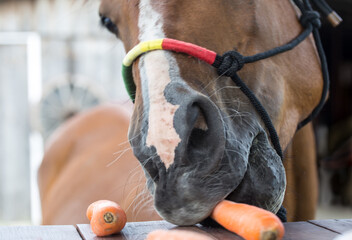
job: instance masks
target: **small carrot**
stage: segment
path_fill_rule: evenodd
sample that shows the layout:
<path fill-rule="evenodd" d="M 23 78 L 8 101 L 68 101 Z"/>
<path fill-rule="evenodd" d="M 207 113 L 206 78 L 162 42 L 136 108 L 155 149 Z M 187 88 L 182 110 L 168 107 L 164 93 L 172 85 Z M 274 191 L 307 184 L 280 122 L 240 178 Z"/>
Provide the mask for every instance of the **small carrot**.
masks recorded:
<path fill-rule="evenodd" d="M 123 228 L 127 222 L 127 218 L 125 213 L 123 209 L 116 203 L 108 200 L 99 200 L 89 205 L 86 214 L 90 222 L 92 230 L 97 236 L 105 236 L 120 232 Z"/>
<path fill-rule="evenodd" d="M 89 220 L 90 221 L 92 217 L 93 213 L 93 210 L 96 205 L 103 203 L 109 200 L 98 200 L 98 201 L 91 203 L 87 209 L 86 214 L 86 215 Z"/>
<path fill-rule="evenodd" d="M 146 240 L 213 240 L 213 238 L 211 238 L 206 235 L 197 232 L 184 230 L 180 230 L 174 229 L 176 230 L 156 230 L 148 234 Z"/>
<path fill-rule="evenodd" d="M 232 202 L 227 200 L 223 200 L 215 207 L 211 215 L 212 218 L 226 229 L 235 233 L 247 240 L 279 240 L 283 238 L 284 232 L 284 227 L 282 223 L 278 217 L 272 213 L 266 210 L 250 205 Z"/>

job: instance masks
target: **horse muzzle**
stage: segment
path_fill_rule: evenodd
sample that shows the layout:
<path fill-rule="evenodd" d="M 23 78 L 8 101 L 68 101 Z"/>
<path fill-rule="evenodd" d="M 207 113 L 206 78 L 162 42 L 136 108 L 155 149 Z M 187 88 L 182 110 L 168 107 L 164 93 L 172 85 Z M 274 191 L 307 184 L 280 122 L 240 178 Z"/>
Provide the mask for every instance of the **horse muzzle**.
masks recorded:
<path fill-rule="evenodd" d="M 141 132 L 134 136 L 130 134 L 131 142 L 135 154 L 141 163 L 146 173 L 149 189 L 153 196 L 155 208 L 162 218 L 170 222 L 179 225 L 192 225 L 200 222 L 209 216 L 212 210 L 218 202 L 226 198 L 239 202 L 244 202 L 259 206 L 274 212 L 281 206 L 285 185 L 285 176 L 281 160 L 270 144 L 265 132 L 254 116 L 249 118 L 244 116 L 235 124 L 206 96 L 193 90 L 184 83 L 175 81 L 168 84 L 165 90 L 165 97 L 170 104 L 178 108 L 173 114 L 172 126 L 162 121 L 154 126 L 162 128 L 166 126 L 172 127 L 180 140 L 174 150 L 172 161 L 165 162 L 165 156 L 161 155 L 160 149 L 153 145 L 148 145 L 148 133 L 152 133 L 146 114 L 143 121 L 139 121 L 140 126 L 132 125 L 130 131 L 134 133 Z M 165 133 L 165 139 L 161 136 L 158 142 L 169 143 Z"/>

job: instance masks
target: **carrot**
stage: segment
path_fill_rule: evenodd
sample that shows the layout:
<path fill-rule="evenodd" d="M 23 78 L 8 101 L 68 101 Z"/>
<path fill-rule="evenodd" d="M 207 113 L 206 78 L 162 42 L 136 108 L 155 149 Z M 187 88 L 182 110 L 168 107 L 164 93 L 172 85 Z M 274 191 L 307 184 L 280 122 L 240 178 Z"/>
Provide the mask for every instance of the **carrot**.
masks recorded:
<path fill-rule="evenodd" d="M 206 235 L 192 231 L 182 230 L 156 230 L 150 233 L 149 233 L 146 239 L 147 240 L 213 240 L 213 238 L 211 238 Z"/>
<path fill-rule="evenodd" d="M 86 213 L 87 217 L 90 221 L 91 227 L 93 232 L 98 236 L 105 236 L 120 232 L 126 224 L 127 219 L 126 215 L 124 211 L 117 203 L 107 200 L 99 200 L 89 205 Z"/>
<path fill-rule="evenodd" d="M 91 203 L 87 209 L 86 214 L 86 215 L 89 220 L 90 221 L 92 217 L 93 213 L 93 210 L 96 205 L 103 203 L 109 200 L 99 200 L 95 202 L 93 202 L 92 205 Z"/>
<path fill-rule="evenodd" d="M 250 205 L 232 202 L 227 200 L 223 200 L 215 207 L 211 215 L 212 218 L 226 229 L 235 233 L 247 240 L 278 240 L 283 238 L 284 232 L 284 227 L 282 223 L 278 217 L 272 213 L 266 210 Z"/>

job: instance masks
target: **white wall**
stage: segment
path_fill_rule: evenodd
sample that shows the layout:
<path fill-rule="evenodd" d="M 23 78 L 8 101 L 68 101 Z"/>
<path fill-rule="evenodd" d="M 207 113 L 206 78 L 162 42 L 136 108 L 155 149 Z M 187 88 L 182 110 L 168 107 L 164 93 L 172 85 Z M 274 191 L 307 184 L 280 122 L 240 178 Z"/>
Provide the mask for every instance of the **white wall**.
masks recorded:
<path fill-rule="evenodd" d="M 17 32 L 37 32 L 41 39 L 42 62 L 41 69 L 41 83 L 46 94 L 48 86 L 69 76 L 78 76 L 97 88 L 101 87 L 101 92 L 110 101 L 128 101 L 128 96 L 124 88 L 120 72 L 124 51 L 121 43 L 99 25 L 99 19 L 98 15 L 99 1 L 69 0 L 39 0 L 35 1 L 0 1 L 0 33 Z M 37 146 L 31 147 L 29 139 L 38 128 L 38 116 L 34 110 L 38 108 L 28 103 L 28 88 L 34 87 L 28 84 L 27 61 L 27 54 L 25 46 L 0 45 L 0 222 L 19 221 L 32 221 L 38 223 L 37 203 L 33 204 L 33 201 L 38 201 L 37 193 L 33 199 L 33 188 L 31 205 L 31 180 L 36 179 L 30 172 L 30 165 L 34 166 L 33 175 L 41 159 L 41 148 Z"/>

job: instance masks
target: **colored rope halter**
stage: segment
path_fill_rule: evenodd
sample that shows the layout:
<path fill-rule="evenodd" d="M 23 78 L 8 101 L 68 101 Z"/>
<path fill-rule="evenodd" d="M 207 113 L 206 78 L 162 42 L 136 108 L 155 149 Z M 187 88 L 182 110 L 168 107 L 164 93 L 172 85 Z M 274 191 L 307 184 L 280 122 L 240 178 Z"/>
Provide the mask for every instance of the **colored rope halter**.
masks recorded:
<path fill-rule="evenodd" d="M 128 93 L 134 103 L 136 88 L 133 80 L 132 67 L 134 60 L 144 53 L 155 50 L 167 50 L 177 52 L 184 53 L 204 61 L 217 69 L 217 73 L 221 76 L 229 76 L 233 81 L 247 97 L 253 105 L 264 123 L 269 133 L 273 146 L 277 153 L 282 159 L 283 155 L 279 140 L 277 133 L 268 113 L 255 95 L 240 78 L 237 73 L 245 64 L 254 62 L 291 50 L 304 40 L 312 33 L 315 40 L 318 53 L 320 58 L 324 84 L 321 99 L 319 103 L 308 117 L 298 124 L 297 130 L 301 128 L 313 119 L 321 110 L 327 97 L 329 86 L 329 77 L 327 63 L 324 51 L 321 42 L 318 29 L 321 25 L 319 13 L 313 10 L 308 0 L 293 0 L 302 13 L 300 21 L 305 30 L 290 42 L 286 44 L 261 53 L 250 56 L 244 56 L 236 51 L 229 51 L 221 56 L 215 52 L 193 44 L 177 40 L 167 38 L 148 41 L 139 43 L 130 51 L 127 54 L 123 61 L 122 73 L 125 85 Z M 327 10 L 316 4 L 323 13 L 328 12 L 330 17 L 333 13 L 338 16 L 335 12 Z M 323 0 L 312 0 L 316 2 L 327 4 Z"/>

